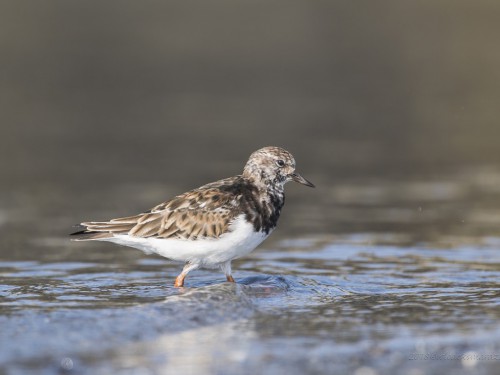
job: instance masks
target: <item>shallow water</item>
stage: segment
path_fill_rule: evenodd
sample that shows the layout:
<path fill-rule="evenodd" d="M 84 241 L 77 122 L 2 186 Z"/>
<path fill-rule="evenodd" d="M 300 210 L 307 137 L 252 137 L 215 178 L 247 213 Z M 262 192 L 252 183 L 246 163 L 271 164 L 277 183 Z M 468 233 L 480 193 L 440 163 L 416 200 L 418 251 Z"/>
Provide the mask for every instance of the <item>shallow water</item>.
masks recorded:
<path fill-rule="evenodd" d="M 2 347 L 0 363 L 7 364 L 10 374 L 65 372 L 104 374 L 110 373 L 139 374 L 181 372 L 189 374 L 206 373 L 313 373 L 370 371 L 377 373 L 467 373 L 471 368 L 479 373 L 492 374 L 498 369 L 500 347 L 499 334 L 500 274 L 499 237 L 486 238 L 481 242 L 441 248 L 427 244 L 409 246 L 401 244 L 401 235 L 358 234 L 326 237 L 317 236 L 274 243 L 237 262 L 235 285 L 223 281 L 223 275 L 209 271 L 193 272 L 183 289 L 172 288 L 172 281 L 181 266 L 161 259 L 133 254 L 132 259 L 101 260 L 97 262 L 18 261 L 0 262 Z M 75 246 L 89 258 L 98 258 L 102 251 L 124 254 L 131 250 L 104 245 L 74 244 L 53 241 L 51 247 L 69 248 Z"/>
<path fill-rule="evenodd" d="M 157 183 L 127 185 L 107 180 L 98 192 L 86 185 L 62 188 L 54 182 L 59 194 L 52 196 L 43 188 L 27 194 L 26 186 L 9 192 L 10 200 L 3 200 L 0 272 L 0 368 L 8 374 L 44 374 L 65 373 L 88 374 L 168 374 L 174 372 L 228 374 L 302 374 L 306 373 L 407 374 L 497 374 L 500 361 L 500 230 L 500 170 L 492 166 L 445 169 L 439 173 L 373 177 L 345 177 L 333 183 L 323 182 L 314 190 L 295 185 L 287 186 L 287 202 L 278 230 L 254 252 L 234 263 L 235 284 L 226 283 L 222 273 L 205 269 L 191 272 L 182 290 L 171 286 L 182 265 L 109 243 L 70 242 L 67 236 L 77 219 L 117 216 L 150 207 L 176 190 L 170 185 L 161 190 Z M 127 201 L 127 210 L 112 206 Z M 319 175 L 310 177 L 315 182 L 323 178 Z M 73 194 L 81 198 L 72 202 Z"/>

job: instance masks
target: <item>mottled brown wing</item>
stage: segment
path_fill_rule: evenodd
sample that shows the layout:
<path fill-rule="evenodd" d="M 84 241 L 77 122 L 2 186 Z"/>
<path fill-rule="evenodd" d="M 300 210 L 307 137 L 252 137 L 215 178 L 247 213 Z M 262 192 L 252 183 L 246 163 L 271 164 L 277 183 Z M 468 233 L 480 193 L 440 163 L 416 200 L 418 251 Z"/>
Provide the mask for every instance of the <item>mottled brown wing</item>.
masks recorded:
<path fill-rule="evenodd" d="M 106 222 L 87 222 L 80 224 L 85 227 L 85 232 L 94 232 L 97 238 L 103 238 L 102 234 L 128 234 L 132 236 L 143 237 L 174 238 L 190 239 L 203 238 L 216 238 L 227 231 L 231 222 L 235 216 L 233 208 L 238 205 L 238 197 L 226 190 L 222 190 L 207 184 L 205 188 L 191 191 L 176 197 L 155 207 L 149 212 L 129 217 L 113 219 Z"/>

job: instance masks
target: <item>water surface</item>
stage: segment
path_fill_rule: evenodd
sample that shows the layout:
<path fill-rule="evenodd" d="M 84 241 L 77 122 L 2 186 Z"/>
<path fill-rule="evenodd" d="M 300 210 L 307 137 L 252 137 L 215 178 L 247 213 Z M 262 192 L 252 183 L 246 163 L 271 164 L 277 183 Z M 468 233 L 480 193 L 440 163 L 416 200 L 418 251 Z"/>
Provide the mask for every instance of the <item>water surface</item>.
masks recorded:
<path fill-rule="evenodd" d="M 236 284 L 226 283 L 222 274 L 208 270 L 196 271 L 189 275 L 185 288 L 176 289 L 171 284 L 182 266 L 157 257 L 105 243 L 70 243 L 67 238 L 51 237 L 32 239 L 28 250 L 39 259 L 0 261 L 2 341 L 1 361 L 12 374 L 70 372 L 80 373 L 169 373 L 173 371 L 188 373 L 326 373 L 330 372 L 409 373 L 467 373 L 471 370 L 492 375 L 498 367 L 499 337 L 500 272 L 499 237 L 451 234 L 439 236 L 427 226 L 409 225 L 411 215 L 419 216 L 422 212 L 418 207 L 411 213 L 375 218 L 380 211 L 406 211 L 401 208 L 417 200 L 423 205 L 420 188 L 434 189 L 435 182 L 392 182 L 387 185 L 377 181 L 348 191 L 342 218 L 344 223 L 351 217 L 353 227 L 360 220 L 368 220 L 376 229 L 381 222 L 400 230 L 367 233 L 295 236 L 283 228 L 284 235 L 264 243 L 255 253 L 235 263 Z M 377 207 L 367 203 L 362 211 L 358 205 L 348 205 L 348 198 L 363 202 L 363 196 L 376 194 Z M 474 232 L 474 217 L 482 217 L 486 212 L 478 208 L 463 217 L 471 221 L 464 233 Z M 450 176 L 447 187 L 454 191 L 466 190 L 462 179 Z M 414 191 L 403 199 L 391 193 L 395 183 Z M 432 195 L 433 205 L 456 204 L 462 195 L 440 199 Z M 437 226 L 442 220 L 442 210 L 435 209 L 428 217 L 433 217 Z M 343 188 L 337 186 L 331 193 L 335 197 Z"/>

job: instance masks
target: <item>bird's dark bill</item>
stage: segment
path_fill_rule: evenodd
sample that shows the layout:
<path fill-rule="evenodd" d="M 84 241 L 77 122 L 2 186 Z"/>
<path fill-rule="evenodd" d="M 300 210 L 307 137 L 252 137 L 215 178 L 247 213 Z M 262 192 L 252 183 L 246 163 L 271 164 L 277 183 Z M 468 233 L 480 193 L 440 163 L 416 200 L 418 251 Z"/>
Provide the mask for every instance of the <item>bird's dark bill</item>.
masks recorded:
<path fill-rule="evenodd" d="M 297 182 L 304 185 L 311 187 L 315 187 L 315 185 L 303 177 L 299 174 L 297 173 L 295 173 L 291 175 L 293 181 Z"/>

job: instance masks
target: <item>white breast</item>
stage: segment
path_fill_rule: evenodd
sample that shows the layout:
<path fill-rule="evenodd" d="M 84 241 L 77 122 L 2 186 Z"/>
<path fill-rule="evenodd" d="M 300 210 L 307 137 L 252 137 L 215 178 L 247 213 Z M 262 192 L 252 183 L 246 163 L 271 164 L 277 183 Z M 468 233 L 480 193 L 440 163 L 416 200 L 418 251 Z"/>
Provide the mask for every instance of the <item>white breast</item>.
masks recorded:
<path fill-rule="evenodd" d="M 216 239 L 208 238 L 203 238 L 195 240 L 172 239 L 150 238 L 143 238 L 126 235 L 115 235 L 115 237 L 105 239 L 103 240 L 139 249 L 147 253 L 155 253 L 170 259 L 178 261 L 195 263 L 207 267 L 215 267 L 222 263 L 238 258 L 247 254 L 253 250 L 263 241 L 267 238 L 269 234 L 261 232 L 255 232 L 253 225 L 245 220 L 244 215 L 240 215 L 233 222 L 230 227 L 228 232 Z"/>

